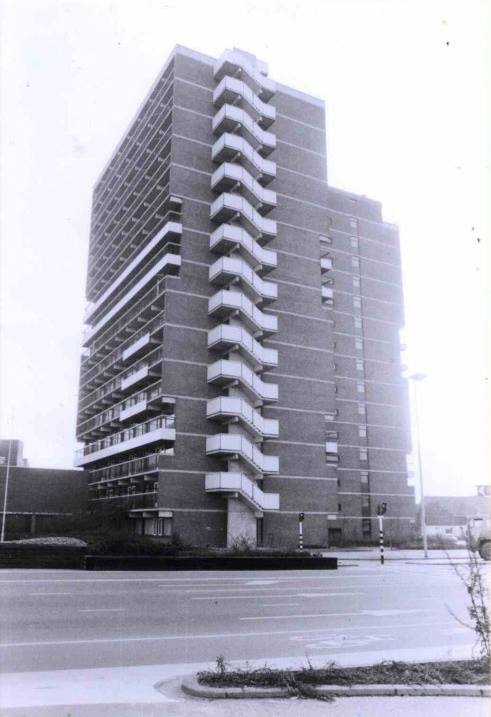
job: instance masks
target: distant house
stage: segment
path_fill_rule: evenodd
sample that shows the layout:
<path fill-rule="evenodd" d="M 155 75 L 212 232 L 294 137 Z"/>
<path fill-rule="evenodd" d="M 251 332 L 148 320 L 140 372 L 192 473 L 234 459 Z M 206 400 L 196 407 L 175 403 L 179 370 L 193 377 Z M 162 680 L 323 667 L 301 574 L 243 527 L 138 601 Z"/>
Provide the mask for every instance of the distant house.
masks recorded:
<path fill-rule="evenodd" d="M 454 536 L 458 538 L 464 538 L 468 520 L 475 517 L 485 517 L 491 515 L 491 495 L 482 495 L 470 496 L 431 496 L 425 498 L 426 520 L 426 527 L 428 536 Z"/>

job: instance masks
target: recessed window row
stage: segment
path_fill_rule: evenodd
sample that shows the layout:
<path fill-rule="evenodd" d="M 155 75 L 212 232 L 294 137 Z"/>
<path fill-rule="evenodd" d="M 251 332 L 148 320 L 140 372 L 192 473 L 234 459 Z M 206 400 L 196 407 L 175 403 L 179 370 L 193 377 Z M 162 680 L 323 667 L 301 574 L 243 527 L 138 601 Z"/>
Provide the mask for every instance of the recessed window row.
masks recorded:
<path fill-rule="evenodd" d="M 143 243 L 147 240 L 147 236 L 159 230 L 164 224 L 163 220 L 168 212 L 166 208 L 169 198 L 168 186 L 169 170 L 162 179 L 163 190 L 160 199 L 154 201 L 152 206 L 146 209 L 149 216 L 141 226 L 132 226 L 131 230 L 121 230 L 120 244 L 113 245 L 113 251 L 108 255 L 107 260 L 99 266 L 94 266 L 92 270 L 93 279 L 91 279 L 89 291 L 97 287 L 99 291 L 104 290 L 115 274 L 124 269 L 127 263 L 131 261 L 141 248 Z M 127 241 L 128 233 L 131 237 L 131 241 Z"/>

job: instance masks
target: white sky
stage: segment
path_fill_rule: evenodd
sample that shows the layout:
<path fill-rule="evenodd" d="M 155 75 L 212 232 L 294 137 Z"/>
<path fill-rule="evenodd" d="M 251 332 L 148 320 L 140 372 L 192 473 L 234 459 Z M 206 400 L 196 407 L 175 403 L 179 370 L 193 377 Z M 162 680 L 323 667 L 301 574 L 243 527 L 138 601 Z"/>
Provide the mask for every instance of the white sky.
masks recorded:
<path fill-rule="evenodd" d="M 31 466 L 71 467 L 72 463 L 92 185 L 175 44 L 182 44 L 216 57 L 227 47 L 238 46 L 268 62 L 271 77 L 327 100 L 328 173 L 330 184 L 383 201 L 385 218 L 400 225 L 405 289 L 409 368 L 429 374 L 420 388 L 420 420 L 426 493 L 470 494 L 478 483 L 487 483 L 490 427 L 485 351 L 486 257 L 489 253 L 489 216 L 486 228 L 486 198 L 490 196 L 489 168 L 490 110 L 490 5 L 483 0 L 442 1 L 396 0 L 226 0 L 0 0 L 1 143 L 0 182 L 2 259 L 1 436 L 22 438 Z"/>

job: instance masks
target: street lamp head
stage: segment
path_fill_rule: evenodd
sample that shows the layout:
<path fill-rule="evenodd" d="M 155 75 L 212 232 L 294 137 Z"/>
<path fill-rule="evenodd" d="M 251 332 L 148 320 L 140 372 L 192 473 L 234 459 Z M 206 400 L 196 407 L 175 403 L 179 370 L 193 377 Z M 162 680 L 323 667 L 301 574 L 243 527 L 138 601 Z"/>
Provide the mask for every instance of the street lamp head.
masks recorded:
<path fill-rule="evenodd" d="M 415 373 L 408 375 L 408 379 L 410 380 L 421 381 L 427 378 L 427 374 L 420 372 L 416 373 Z"/>

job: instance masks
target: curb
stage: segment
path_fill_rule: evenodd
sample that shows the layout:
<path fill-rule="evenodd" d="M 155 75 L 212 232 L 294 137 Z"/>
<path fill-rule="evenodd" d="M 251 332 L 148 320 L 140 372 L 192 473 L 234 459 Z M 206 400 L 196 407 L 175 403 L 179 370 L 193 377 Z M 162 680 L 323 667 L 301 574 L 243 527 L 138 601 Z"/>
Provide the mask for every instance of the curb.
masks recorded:
<path fill-rule="evenodd" d="M 484 686 L 449 684 L 444 685 L 373 685 L 357 685 L 349 686 L 327 685 L 313 688 L 319 696 L 341 697 L 376 696 L 424 696 L 428 697 L 443 696 L 468 697 L 491 697 L 491 686 Z M 292 696 L 286 688 L 272 687 L 230 687 L 224 688 L 207 686 L 199 683 L 196 677 L 184 679 L 181 685 L 183 692 L 191 696 L 210 699 L 221 699 L 288 698 Z"/>

